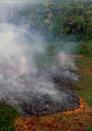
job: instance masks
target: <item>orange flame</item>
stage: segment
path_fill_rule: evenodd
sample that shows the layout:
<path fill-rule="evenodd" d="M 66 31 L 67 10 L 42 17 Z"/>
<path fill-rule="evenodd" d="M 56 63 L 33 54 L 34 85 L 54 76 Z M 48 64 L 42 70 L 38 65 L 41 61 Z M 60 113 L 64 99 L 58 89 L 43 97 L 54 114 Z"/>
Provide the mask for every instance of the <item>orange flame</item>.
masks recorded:
<path fill-rule="evenodd" d="M 83 99 L 80 99 L 80 107 L 74 110 L 70 111 L 67 111 L 63 113 L 67 115 L 69 114 L 73 114 L 78 113 L 85 111 L 85 103 Z"/>

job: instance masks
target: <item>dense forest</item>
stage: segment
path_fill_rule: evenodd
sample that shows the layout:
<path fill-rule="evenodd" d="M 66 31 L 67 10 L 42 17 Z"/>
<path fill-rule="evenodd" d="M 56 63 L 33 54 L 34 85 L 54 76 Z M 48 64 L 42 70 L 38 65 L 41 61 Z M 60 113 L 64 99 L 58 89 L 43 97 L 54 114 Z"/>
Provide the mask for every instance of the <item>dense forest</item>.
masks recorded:
<path fill-rule="evenodd" d="M 81 43 L 79 48 L 81 49 L 77 50 L 77 53 L 86 55 L 87 56 L 92 56 L 91 50 L 92 49 L 88 47 L 91 47 L 90 41 L 92 33 L 92 1 L 90 0 L 81 0 L 83 1 L 77 0 L 68 0 L 70 1 L 64 0 L 66 1 L 58 0 L 44 0 L 44 2 L 41 1 L 41 3 L 39 2 L 36 3 L 31 6 L 30 7 L 30 2 L 27 6 L 27 9 L 24 5 L 24 9 L 22 11 L 21 8 L 17 7 L 17 11 L 15 7 L 15 10 L 10 14 L 13 15 L 13 20 L 11 16 L 11 19 L 8 21 L 15 23 L 16 25 L 19 24 L 21 25 L 21 23 L 30 25 L 30 28 L 31 32 L 37 32 L 45 37 L 45 39 L 49 40 L 50 41 L 54 41 L 58 39 L 62 39 L 66 36 L 73 36 L 77 38 L 77 41 L 80 41 Z"/>
<path fill-rule="evenodd" d="M 85 35 L 90 36 L 92 32 L 92 1 L 73 1 L 71 0 L 67 2 L 68 1 L 62 2 L 64 1 L 56 1 L 52 0 L 54 1 L 49 1 L 43 4 L 44 3 L 39 4 L 35 4 L 32 6 L 31 7 L 29 3 L 27 10 L 25 7 L 23 12 L 21 9 L 19 9 L 16 11 L 14 13 L 15 17 L 16 18 L 12 20 L 16 23 L 17 23 L 17 19 L 18 21 L 21 15 L 22 18 L 24 23 L 25 23 L 25 18 L 29 20 L 28 21 L 30 24 L 30 29 L 36 31 L 34 30 L 44 33 L 48 34 L 47 33 L 47 31 L 49 35 L 52 34 L 56 37 L 60 37 L 63 34 L 73 34 L 82 36 Z M 17 13 L 18 10 L 18 14 Z"/>

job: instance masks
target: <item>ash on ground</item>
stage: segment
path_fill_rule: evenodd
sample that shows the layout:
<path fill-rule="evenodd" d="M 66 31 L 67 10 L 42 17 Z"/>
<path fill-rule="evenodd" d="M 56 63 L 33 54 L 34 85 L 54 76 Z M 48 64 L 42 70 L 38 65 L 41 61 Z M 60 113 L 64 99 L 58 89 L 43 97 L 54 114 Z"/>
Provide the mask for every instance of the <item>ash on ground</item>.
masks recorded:
<path fill-rule="evenodd" d="M 55 113 L 63 112 L 76 109 L 77 108 L 79 108 L 80 104 L 80 100 L 73 92 L 74 81 L 78 80 L 79 78 L 75 71 L 67 69 L 55 69 L 51 68 L 53 69 L 48 69 L 40 70 L 37 72 L 33 74 L 29 73 L 30 74 L 24 74 L 20 76 L 19 76 L 15 73 L 16 74 L 12 74 L 8 72 L 1 72 L 0 79 L 0 85 L 1 89 L 0 94 L 1 101 L 4 101 L 9 104 L 15 107 L 24 115 L 43 115 Z"/>
<path fill-rule="evenodd" d="M 78 73 L 77 75 L 76 71 L 67 69 L 63 70 L 64 69 L 45 69 L 47 70 L 42 70 L 37 73 L 39 74 L 35 74 L 37 75 L 31 78 L 33 79 L 32 81 L 34 84 L 32 91 L 30 95 L 30 101 L 26 102 L 23 103 L 22 107 L 25 113 L 33 115 L 43 115 L 62 112 L 73 110 L 79 108 L 80 104 L 80 99 L 73 93 L 74 81 L 78 80 L 79 78 Z M 36 90 L 37 92 L 34 91 Z M 36 76 L 36 80 L 35 78 Z"/>

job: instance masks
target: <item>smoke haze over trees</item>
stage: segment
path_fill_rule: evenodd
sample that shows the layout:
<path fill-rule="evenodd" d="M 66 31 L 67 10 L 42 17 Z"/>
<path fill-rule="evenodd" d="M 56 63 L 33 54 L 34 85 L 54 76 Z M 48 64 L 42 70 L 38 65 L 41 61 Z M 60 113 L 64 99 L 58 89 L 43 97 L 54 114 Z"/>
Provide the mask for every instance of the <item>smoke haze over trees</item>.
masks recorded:
<path fill-rule="evenodd" d="M 7 103 L 15 108 L 24 115 L 24 114 L 39 115 L 48 114 L 70 110 L 78 108 L 80 105 L 79 97 L 73 92 L 75 88 L 75 82 L 79 80 L 79 74 L 77 73 L 75 59 L 77 54 L 80 55 L 80 54 L 88 56 L 92 56 L 92 44 L 82 43 L 79 41 L 87 40 L 91 41 L 92 29 L 92 0 L 12 0 L 14 1 L 9 0 L 0 1 L 0 100 Z"/>

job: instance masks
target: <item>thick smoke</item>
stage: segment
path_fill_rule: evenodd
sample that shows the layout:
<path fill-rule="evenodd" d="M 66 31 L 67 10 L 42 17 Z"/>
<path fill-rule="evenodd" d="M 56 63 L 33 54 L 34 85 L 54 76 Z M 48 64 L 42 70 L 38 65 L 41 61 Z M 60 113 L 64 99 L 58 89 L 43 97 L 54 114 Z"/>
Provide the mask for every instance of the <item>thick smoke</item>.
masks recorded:
<path fill-rule="evenodd" d="M 44 50 L 43 46 L 42 42 L 43 43 L 40 36 L 36 34 L 33 34 L 27 30 L 25 26 L 18 26 L 18 27 L 14 25 L 10 24 L 2 24 L 0 30 L 0 57 L 1 63 L 3 62 L 8 64 L 8 66 L 12 67 L 20 71 L 19 72 L 23 71 L 24 72 L 26 72 L 28 69 L 29 71 L 29 67 L 31 64 L 30 70 L 32 70 L 33 71 L 35 67 L 34 57 L 35 55 L 43 52 Z"/>
<path fill-rule="evenodd" d="M 4 14 L 0 14 L 1 19 L 0 24 L 0 99 L 10 104 L 19 109 L 20 109 L 22 102 L 24 102 L 28 103 L 32 97 L 36 96 L 39 94 L 44 96 L 45 94 L 49 95 L 50 98 L 56 101 L 63 101 L 63 100 L 66 96 L 64 92 L 63 91 L 61 95 L 59 91 L 59 90 L 56 89 L 56 86 L 51 78 L 48 73 L 44 72 L 45 71 L 39 73 L 39 70 L 37 66 L 35 58 L 38 56 L 42 55 L 46 51 L 45 47 L 46 45 L 44 40 L 42 36 L 38 33 L 34 33 L 30 31 L 28 23 L 26 26 L 26 24 L 16 25 L 10 22 L 9 21 L 10 17 L 13 17 L 11 12 L 18 8 L 17 7 L 13 2 L 9 1 L 5 1 L 0 5 Z M 71 68 L 75 67 L 74 63 L 71 56 L 71 59 L 69 55 L 68 55 L 63 51 L 59 51 L 54 58 L 57 63 L 58 60 L 58 65 L 68 68 L 68 67 Z M 13 9 L 12 5 L 10 3 L 14 4 L 14 10 Z M 10 10 L 10 16 L 9 16 L 9 12 L 6 11 Z M 56 69 L 56 64 L 54 68 Z M 23 5 L 26 2 L 24 1 Z"/>
<path fill-rule="evenodd" d="M 44 50 L 42 43 L 43 43 L 40 36 L 39 35 L 30 33 L 25 27 L 26 26 L 18 27 L 17 26 L 7 23 L 8 24 L 4 23 L 6 24 L 2 24 L 0 30 L 0 98 L 8 101 L 7 97 L 9 98 L 11 102 L 14 102 L 19 92 L 20 94 L 20 95 L 25 96 L 22 93 L 28 90 L 30 90 L 30 88 L 26 86 L 23 82 L 24 80 L 20 77 L 29 72 L 33 74 L 33 73 L 37 72 L 37 70 L 34 59 L 34 56 L 38 54 L 43 52 Z M 26 37 L 30 37 L 30 39 L 29 39 Z M 18 97 L 22 98 L 20 96 Z M 26 97 L 26 94 L 25 95 Z"/>
<path fill-rule="evenodd" d="M 61 100 L 62 97 L 60 95 L 59 90 L 58 92 L 55 88 L 55 86 L 52 81 L 45 77 L 47 76 L 41 75 L 40 77 L 35 75 L 38 71 L 38 70 L 35 64 L 34 56 L 37 54 L 43 53 L 44 49 L 42 43 L 41 38 L 40 36 L 36 34 L 36 35 L 31 33 L 23 27 L 17 27 L 13 25 L 7 24 L 3 24 L 1 28 L 0 37 L 0 80 L 0 99 L 18 108 L 19 109 L 21 102 L 26 101 L 26 102 L 30 101 L 30 93 L 31 93 L 35 96 L 38 94 L 44 95 L 46 94 L 50 95 L 50 97 L 56 100 Z M 30 40 L 29 41 L 27 37 L 26 39 L 25 33 L 26 35 L 28 34 L 30 38 Z"/>

